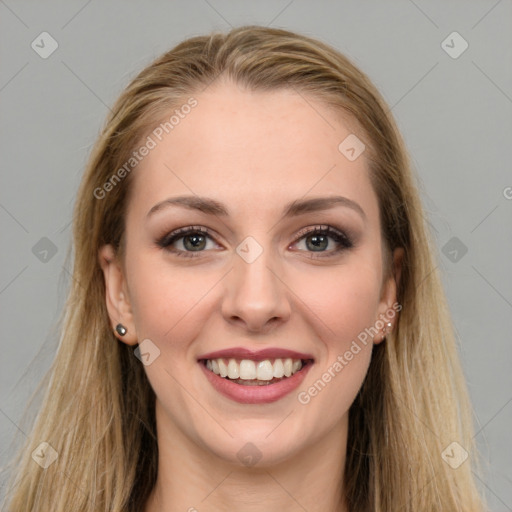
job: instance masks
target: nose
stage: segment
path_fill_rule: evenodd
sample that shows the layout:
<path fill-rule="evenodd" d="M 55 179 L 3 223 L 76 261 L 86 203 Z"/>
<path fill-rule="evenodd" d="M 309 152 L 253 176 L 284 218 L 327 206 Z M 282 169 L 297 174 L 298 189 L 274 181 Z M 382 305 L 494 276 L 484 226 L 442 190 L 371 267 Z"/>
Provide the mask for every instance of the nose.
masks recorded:
<path fill-rule="evenodd" d="M 269 251 L 265 250 L 256 260 L 249 263 L 237 254 L 234 255 L 233 268 L 227 276 L 225 283 L 225 292 L 222 304 L 222 313 L 227 322 L 241 326 L 247 331 L 255 333 L 265 333 L 289 319 L 291 310 L 288 289 L 279 272 L 273 269 L 280 267 L 273 262 Z"/>

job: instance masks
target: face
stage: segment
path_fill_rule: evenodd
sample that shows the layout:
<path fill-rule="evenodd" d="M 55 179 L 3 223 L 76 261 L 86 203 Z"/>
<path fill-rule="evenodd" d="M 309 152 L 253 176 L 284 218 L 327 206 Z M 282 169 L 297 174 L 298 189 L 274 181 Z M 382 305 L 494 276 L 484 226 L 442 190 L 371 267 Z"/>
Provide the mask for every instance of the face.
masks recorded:
<path fill-rule="evenodd" d="M 335 430 L 347 429 L 348 411 L 361 386 L 370 363 L 372 347 L 383 335 L 371 330 L 379 319 L 395 322 L 389 312 L 396 300 L 395 278 L 384 279 L 378 200 L 370 182 L 364 153 L 351 162 L 337 147 L 353 131 L 337 114 L 312 98 L 307 100 L 291 91 L 248 92 L 226 83 L 195 96 L 198 105 L 158 142 L 133 172 L 133 189 L 126 217 L 126 250 L 123 262 L 116 261 L 110 245 L 99 251 L 107 288 L 107 305 L 113 326 L 120 322 L 129 330 L 121 340 L 132 345 L 139 343 L 147 363 L 144 368 L 157 397 L 157 421 L 175 436 L 180 436 L 200 451 L 240 464 L 240 450 L 249 442 L 256 446 L 267 464 L 285 461 Z M 236 370 L 252 372 L 251 362 L 231 365 L 232 379 L 215 375 L 203 363 L 204 356 L 226 349 L 225 362 L 255 359 L 256 376 L 274 382 L 264 386 L 250 386 L 236 383 Z M 311 360 L 292 376 L 279 378 L 280 363 L 288 358 Z M 244 356 L 238 349 L 254 352 L 273 349 L 265 354 Z M 184 196 L 190 200 L 172 203 L 167 200 Z"/>

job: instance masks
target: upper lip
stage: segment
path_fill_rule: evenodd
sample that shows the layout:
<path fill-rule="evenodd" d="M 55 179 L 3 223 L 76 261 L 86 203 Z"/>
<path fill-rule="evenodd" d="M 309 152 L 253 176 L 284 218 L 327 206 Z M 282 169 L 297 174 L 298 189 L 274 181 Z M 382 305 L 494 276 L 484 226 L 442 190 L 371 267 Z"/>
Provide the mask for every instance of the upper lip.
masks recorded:
<path fill-rule="evenodd" d="M 225 358 L 257 360 L 261 360 L 277 358 L 287 358 L 307 360 L 308 359 L 314 359 L 311 354 L 303 353 L 281 348 L 267 348 L 260 350 L 254 351 L 247 348 L 240 347 L 236 348 L 230 348 L 212 352 L 199 356 L 198 360 Z"/>

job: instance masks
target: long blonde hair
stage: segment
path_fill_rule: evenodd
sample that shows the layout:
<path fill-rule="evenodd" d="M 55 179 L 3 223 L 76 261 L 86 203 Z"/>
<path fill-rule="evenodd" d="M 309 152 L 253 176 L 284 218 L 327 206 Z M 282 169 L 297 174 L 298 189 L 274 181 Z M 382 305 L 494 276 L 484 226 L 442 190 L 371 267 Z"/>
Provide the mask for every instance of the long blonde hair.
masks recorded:
<path fill-rule="evenodd" d="M 391 272 L 391 251 L 399 246 L 405 250 L 397 299 L 403 308 L 393 333 L 380 345 L 375 346 L 368 374 L 350 412 L 344 488 L 350 510 L 379 512 L 480 511 L 484 509 L 471 472 L 476 454 L 472 439 L 472 416 L 463 374 L 458 359 L 454 330 L 437 268 L 435 248 L 424 215 L 415 178 L 403 142 L 388 107 L 372 82 L 344 56 L 324 43 L 285 30 L 248 26 L 188 39 L 157 59 L 136 77 L 117 100 L 94 147 L 79 190 L 73 217 L 74 260 L 70 288 L 62 319 L 61 335 L 56 357 L 44 382 L 45 396 L 32 430 L 15 463 L 3 510 L 10 512 L 54 511 L 59 512 L 140 512 L 156 482 L 158 459 L 154 411 L 155 397 L 141 364 L 129 346 L 118 341 L 112 331 L 105 303 L 105 283 L 98 259 L 98 247 L 109 242 L 123 252 L 124 217 L 134 170 L 99 199 L 95 194 L 130 157 L 137 145 L 162 118 L 194 93 L 198 93 L 222 75 L 251 90 L 291 89 L 316 99 L 359 123 L 371 180 L 378 197 L 387 272 Z M 59 454 L 56 461 L 44 470 L 30 456 L 44 440 Z M 464 448 L 470 457 L 455 469 L 447 457 L 460 456 Z"/>

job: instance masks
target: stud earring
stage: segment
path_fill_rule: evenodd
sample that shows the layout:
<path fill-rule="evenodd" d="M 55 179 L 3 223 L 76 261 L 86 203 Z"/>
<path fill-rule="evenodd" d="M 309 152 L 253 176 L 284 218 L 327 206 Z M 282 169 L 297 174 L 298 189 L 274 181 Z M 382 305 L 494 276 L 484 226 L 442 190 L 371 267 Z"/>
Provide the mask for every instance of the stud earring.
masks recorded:
<path fill-rule="evenodd" d="M 388 322 L 382 330 L 383 332 L 382 339 L 381 341 L 385 339 L 386 335 L 389 332 L 387 331 L 391 332 L 392 327 L 392 323 L 390 322 Z"/>
<path fill-rule="evenodd" d="M 127 329 L 120 323 L 115 327 L 116 332 L 121 336 L 123 336 L 127 333 Z"/>

